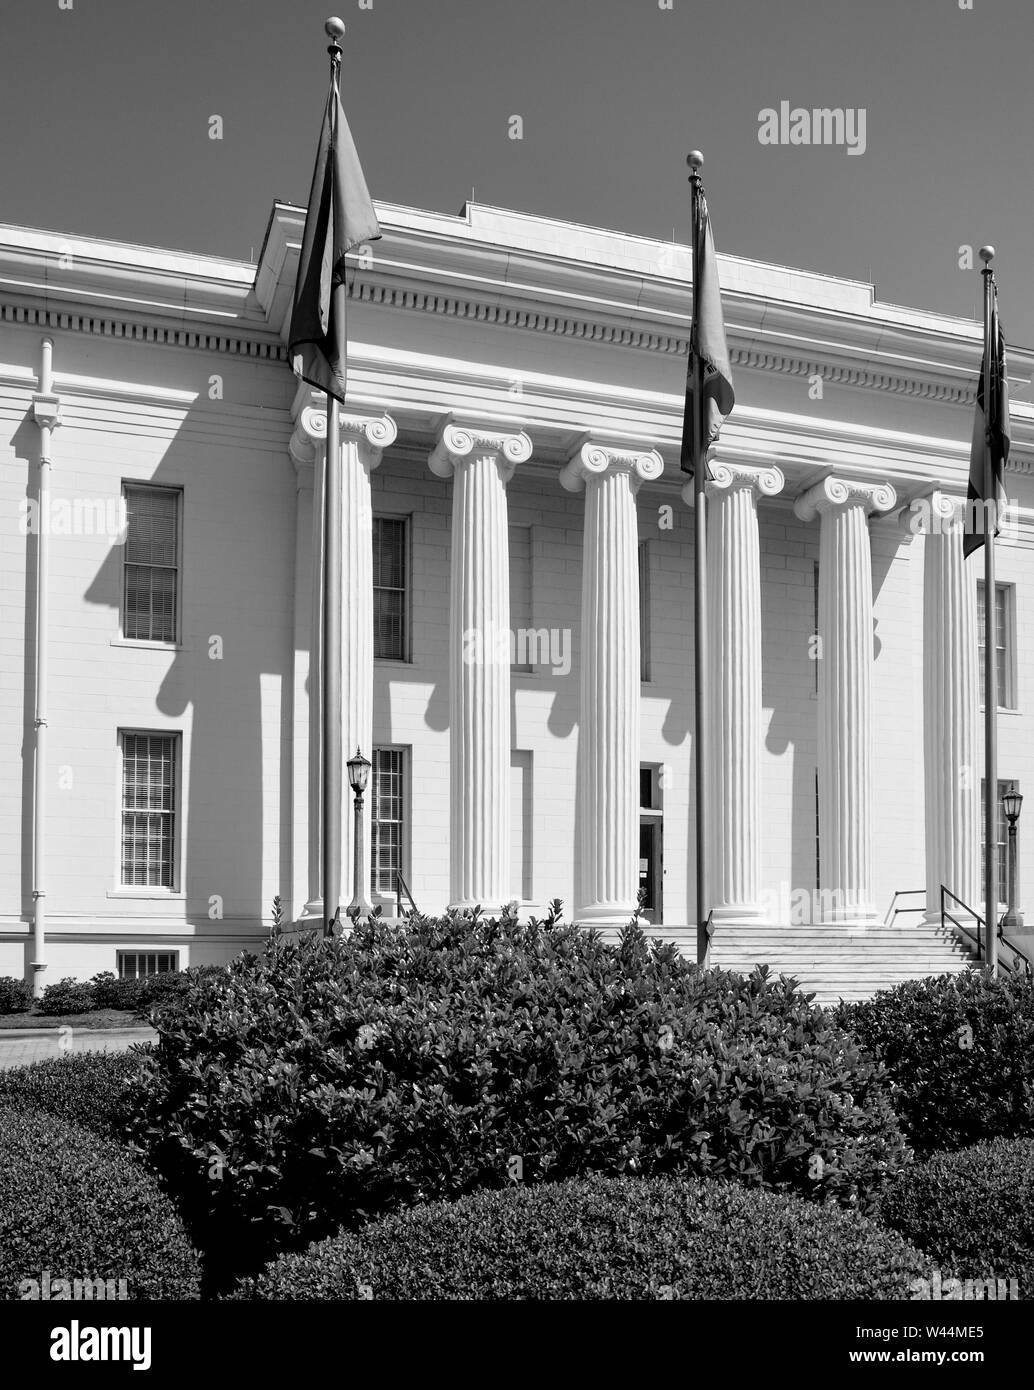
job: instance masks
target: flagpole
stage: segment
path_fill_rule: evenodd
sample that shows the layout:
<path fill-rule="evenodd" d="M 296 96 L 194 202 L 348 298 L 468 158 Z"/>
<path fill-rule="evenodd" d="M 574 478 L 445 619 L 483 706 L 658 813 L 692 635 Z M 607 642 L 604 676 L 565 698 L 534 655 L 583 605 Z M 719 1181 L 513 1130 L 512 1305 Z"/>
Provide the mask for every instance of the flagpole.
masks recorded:
<path fill-rule="evenodd" d="M 991 441 L 992 429 L 997 417 L 996 382 L 992 354 L 992 311 L 994 246 L 980 248 L 984 286 L 984 413 L 985 433 L 984 456 L 984 542 L 985 674 L 984 693 L 985 715 L 985 917 L 987 969 L 992 977 L 997 975 L 998 866 L 997 861 L 997 618 L 994 545 L 997 526 L 998 491 L 994 476 Z"/>
<path fill-rule="evenodd" d="M 707 922 L 708 918 L 707 775 L 707 696 L 708 692 L 707 589 L 706 551 L 707 540 L 705 474 L 702 445 L 703 429 L 703 374 L 697 339 L 700 286 L 701 181 L 699 171 L 704 161 L 703 155 L 694 149 L 687 157 L 692 200 L 693 311 L 690 345 L 692 372 L 692 461 L 694 498 L 694 558 L 695 754 L 696 912 L 698 965 L 706 965 L 708 950 Z"/>
<path fill-rule="evenodd" d="M 341 644 L 342 590 L 341 544 L 343 520 L 338 400 L 327 391 L 327 440 L 324 491 L 322 702 L 322 872 L 324 935 L 331 936 L 339 913 L 341 890 L 342 736 Z M 331 87 L 337 82 L 342 52 L 339 41 L 346 29 L 339 19 L 328 19 L 324 29 L 330 39 Z"/>

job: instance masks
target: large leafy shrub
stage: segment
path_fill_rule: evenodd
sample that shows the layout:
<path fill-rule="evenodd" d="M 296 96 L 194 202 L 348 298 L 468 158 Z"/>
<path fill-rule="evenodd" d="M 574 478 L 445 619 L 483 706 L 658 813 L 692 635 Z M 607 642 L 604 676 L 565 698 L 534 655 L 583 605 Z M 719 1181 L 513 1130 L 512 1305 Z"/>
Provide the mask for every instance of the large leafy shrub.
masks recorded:
<path fill-rule="evenodd" d="M 96 1008 L 129 1011 L 134 1011 L 139 1007 L 146 978 L 121 978 L 110 972 L 101 972 L 93 977 L 90 983 Z"/>
<path fill-rule="evenodd" d="M 1003 978 L 994 980 L 981 970 L 911 981 L 859 1003 L 840 1005 L 834 1016 L 842 1026 L 853 1031 L 873 1057 L 884 1063 L 894 1083 L 893 1101 L 916 1152 L 925 1155 L 937 1150 L 962 1148 L 987 1138 L 1034 1135 L 1034 984 Z"/>
<path fill-rule="evenodd" d="M 0 977 L 0 1014 L 9 1014 L 22 1013 L 28 1011 L 32 1002 L 31 990 L 24 982 L 13 977 Z"/>
<path fill-rule="evenodd" d="M 85 1128 L 68 1124 L 45 1112 L 5 1107 L 0 1116 L 0 1298 L 18 1299 L 23 1280 L 42 1280 L 46 1270 L 52 1280 L 126 1280 L 128 1298 L 141 1300 L 197 1298 L 199 1289 L 199 1265 L 176 1211 L 150 1175 L 121 1148 Z"/>
<path fill-rule="evenodd" d="M 862 1057 L 855 1042 L 785 980 L 697 970 L 669 946 L 648 946 L 640 930 L 627 931 L 618 947 L 555 920 L 540 922 L 412 918 L 401 928 L 370 920 L 340 939 L 271 938 L 264 958 L 240 957 L 223 980 L 194 980 L 175 1015 L 164 1016 L 135 1130 L 150 1159 L 169 1179 L 209 1251 L 231 1250 L 243 1269 L 277 1247 L 294 1246 L 398 1206 L 507 1184 L 515 1174 L 530 1183 L 593 1173 L 694 1174 L 863 1205 L 907 1156 L 878 1068 Z"/>
<path fill-rule="evenodd" d="M 37 1004 L 37 1013 L 48 1016 L 79 1014 L 95 1010 L 97 1006 L 91 982 L 77 980 L 72 977 L 65 977 L 59 981 L 46 986 Z"/>
<path fill-rule="evenodd" d="M 140 1059 L 148 1049 L 142 1048 L 126 1052 L 96 1052 L 69 1053 L 63 1056 L 0 1071 L 0 1106 L 14 1106 L 44 1111 L 123 1143 L 127 1142 L 132 1086 L 141 1069 Z"/>
<path fill-rule="evenodd" d="M 936 1154 L 924 1162 L 913 1165 L 886 1188 L 879 1205 L 879 1218 L 925 1252 L 939 1269 L 953 1268 L 962 1280 L 1015 1279 L 1020 1298 L 1034 1298 L 1034 1139 L 991 1140 L 960 1151 Z"/>
<path fill-rule="evenodd" d="M 255 1280 L 244 1281 L 233 1297 L 281 1300 L 434 1300 L 865 1299 L 906 1298 L 909 1281 L 929 1274 L 929 1261 L 899 1237 L 857 1213 L 723 1181 L 597 1177 L 473 1194 L 451 1203 L 437 1202 L 381 1218 L 355 1233 L 342 1233 L 298 1253 L 284 1254 Z"/>

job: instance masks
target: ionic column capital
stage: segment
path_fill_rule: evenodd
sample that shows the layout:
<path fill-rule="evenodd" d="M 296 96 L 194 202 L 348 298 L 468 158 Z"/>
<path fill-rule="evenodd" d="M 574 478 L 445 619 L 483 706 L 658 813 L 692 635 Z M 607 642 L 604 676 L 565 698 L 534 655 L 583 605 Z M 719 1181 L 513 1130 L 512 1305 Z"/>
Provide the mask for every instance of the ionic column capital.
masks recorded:
<path fill-rule="evenodd" d="M 435 447 L 428 460 L 429 468 L 439 477 L 448 478 L 462 461 L 472 455 L 496 456 L 503 481 L 508 482 L 517 464 L 528 460 L 532 453 L 532 441 L 524 431 L 506 431 L 494 426 L 481 427 L 458 422 L 450 418 L 441 427 Z"/>
<path fill-rule="evenodd" d="M 817 516 L 852 506 L 863 506 L 867 515 L 893 510 L 896 500 L 896 491 L 890 483 L 868 481 L 829 475 L 798 497 L 794 504 L 794 512 L 802 521 L 810 521 Z"/>
<path fill-rule="evenodd" d="M 339 412 L 339 436 L 342 443 L 352 441 L 360 444 L 360 460 L 368 470 L 373 470 L 381 463 L 384 449 L 394 443 L 398 432 L 395 420 L 386 414 L 371 416 Z M 326 410 L 310 405 L 300 410 L 290 442 L 289 449 L 297 468 L 312 467 L 326 448 L 328 423 Z"/>
<path fill-rule="evenodd" d="M 628 449 L 601 443 L 586 437 L 580 442 L 559 475 L 559 481 L 566 490 L 576 492 L 582 489 L 589 478 L 601 476 L 608 473 L 628 473 L 634 493 L 646 481 L 656 480 L 663 472 L 665 462 L 657 450 Z"/>
<path fill-rule="evenodd" d="M 739 489 L 750 489 L 763 496 L 774 496 L 783 490 L 785 479 L 782 470 L 776 465 L 756 466 L 730 462 L 714 461 L 709 465 L 710 477 L 704 485 L 708 495 L 719 495 Z M 683 491 L 692 493 L 693 485 L 691 481 Z"/>
<path fill-rule="evenodd" d="M 912 499 L 901 515 L 901 528 L 914 536 L 934 534 L 953 534 L 962 532 L 966 514 L 967 500 L 965 494 L 947 491 L 934 487 Z"/>

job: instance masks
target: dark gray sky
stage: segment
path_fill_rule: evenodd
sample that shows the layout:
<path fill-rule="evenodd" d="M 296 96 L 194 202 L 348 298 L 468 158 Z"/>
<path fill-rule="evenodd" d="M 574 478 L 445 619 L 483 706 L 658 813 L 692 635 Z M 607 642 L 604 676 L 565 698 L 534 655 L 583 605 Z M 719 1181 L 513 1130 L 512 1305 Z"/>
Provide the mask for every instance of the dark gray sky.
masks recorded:
<path fill-rule="evenodd" d="M 366 10 L 355 0 L 65 0 L 1 0 L 0 220 L 248 259 L 259 247 L 273 198 L 306 201 L 326 82 L 324 19 L 335 2 L 347 27 L 343 96 L 372 194 L 386 200 L 455 213 L 475 187 L 477 201 L 654 236 L 686 238 L 688 215 L 685 154 L 700 146 L 719 250 L 876 282 L 880 299 L 978 317 L 979 273 L 957 268 L 960 244 L 996 243 L 1003 321 L 1010 341 L 1034 344 L 1034 177 L 1034 0 L 914 0 L 672 0 L 668 11 L 655 0 L 374 0 Z M 761 146 L 757 114 L 786 100 L 793 106 L 866 108 L 866 153 L 851 157 L 844 148 Z M 512 115 L 523 117 L 524 140 L 507 138 Z M 224 139 L 208 138 L 212 115 L 223 117 Z"/>

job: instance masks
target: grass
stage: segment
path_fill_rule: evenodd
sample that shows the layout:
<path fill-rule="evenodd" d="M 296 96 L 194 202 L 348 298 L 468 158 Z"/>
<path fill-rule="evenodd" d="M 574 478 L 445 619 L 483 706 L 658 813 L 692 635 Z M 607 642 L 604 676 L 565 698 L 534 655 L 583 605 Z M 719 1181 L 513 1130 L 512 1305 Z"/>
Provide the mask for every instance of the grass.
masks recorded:
<path fill-rule="evenodd" d="M 34 1012 L 0 1015 L 0 1032 L 18 1029 L 56 1029 L 62 1027 L 85 1029 L 124 1029 L 146 1026 L 146 1021 L 133 1011 L 106 1009 L 99 1009 L 90 1012 L 61 1015 L 42 1015 Z"/>

